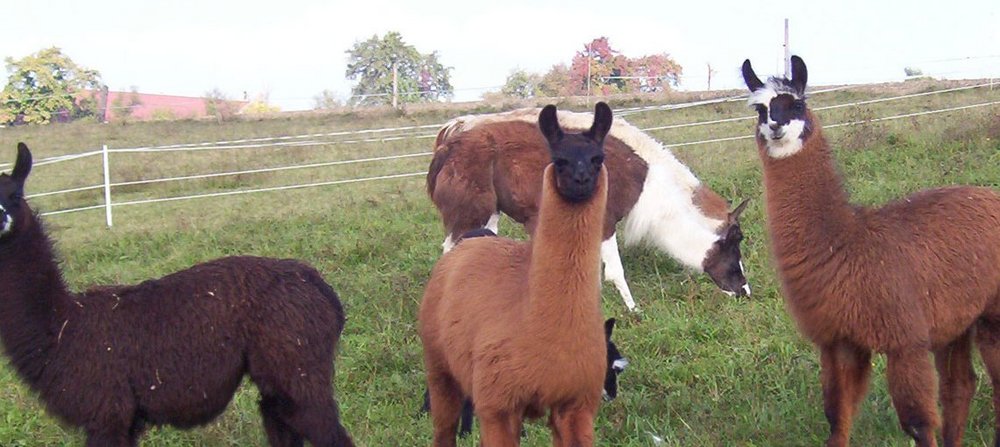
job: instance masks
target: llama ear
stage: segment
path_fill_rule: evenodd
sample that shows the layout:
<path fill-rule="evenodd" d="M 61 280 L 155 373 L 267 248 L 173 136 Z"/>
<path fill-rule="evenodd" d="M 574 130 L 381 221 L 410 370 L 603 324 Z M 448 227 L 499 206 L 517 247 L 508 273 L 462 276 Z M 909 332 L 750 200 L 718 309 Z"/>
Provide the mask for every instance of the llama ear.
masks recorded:
<path fill-rule="evenodd" d="M 610 318 L 605 321 L 604 325 L 606 338 L 610 340 L 613 330 L 616 321 L 615 318 Z"/>
<path fill-rule="evenodd" d="M 804 95 L 808 77 L 806 65 L 800 56 L 791 56 L 791 69 L 792 75 L 791 84 L 800 95 Z"/>
<path fill-rule="evenodd" d="M 558 123 L 556 106 L 550 104 L 543 108 L 539 115 L 539 128 L 550 145 L 554 145 L 561 141 L 563 137 L 563 133 Z"/>
<path fill-rule="evenodd" d="M 17 146 L 18 152 L 16 161 L 11 176 L 14 180 L 22 184 L 22 186 L 31 170 L 32 164 L 32 157 L 30 151 L 25 143 L 21 142 Z"/>
<path fill-rule="evenodd" d="M 586 132 L 584 134 L 599 144 L 601 144 L 609 131 L 611 127 L 613 119 L 613 115 L 609 106 L 603 102 L 598 102 L 595 106 L 594 121 L 591 128 Z"/>
<path fill-rule="evenodd" d="M 749 202 L 749 198 L 742 201 L 735 209 L 728 214 L 728 222 L 731 224 L 735 224 L 739 222 L 740 216 L 745 209 Z"/>
<path fill-rule="evenodd" d="M 742 65 L 742 73 L 745 83 L 750 91 L 753 92 L 763 87 L 764 84 L 753 71 L 750 60 L 746 59 Z"/>

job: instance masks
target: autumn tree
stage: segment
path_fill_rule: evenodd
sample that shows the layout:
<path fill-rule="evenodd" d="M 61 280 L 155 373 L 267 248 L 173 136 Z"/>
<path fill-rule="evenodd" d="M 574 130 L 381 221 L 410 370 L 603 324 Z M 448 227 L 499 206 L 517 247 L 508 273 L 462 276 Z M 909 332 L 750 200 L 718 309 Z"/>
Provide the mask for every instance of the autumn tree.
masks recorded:
<path fill-rule="evenodd" d="M 451 67 L 446 67 L 440 63 L 438 53 L 421 54 L 414 46 L 405 43 L 399 32 L 389 32 L 383 37 L 373 36 L 367 40 L 357 43 L 347 51 L 348 63 L 346 74 L 347 79 L 359 81 L 352 89 L 352 104 L 377 105 L 392 104 L 396 98 L 401 102 L 417 102 L 434 101 L 452 96 L 453 90 L 450 80 Z"/>
<path fill-rule="evenodd" d="M 644 56 L 636 58 L 628 58 L 612 48 L 607 37 L 600 37 L 587 44 L 574 57 L 570 66 L 570 89 L 573 94 L 580 95 L 590 93 L 610 94 L 619 93 L 647 93 L 664 91 L 679 84 L 682 67 L 665 53 Z"/>
<path fill-rule="evenodd" d="M 8 81 L 0 95 L 0 122 L 48 123 L 54 119 L 74 119 L 94 115 L 96 108 L 96 93 L 101 87 L 100 75 L 97 71 L 77 65 L 57 47 L 51 47 L 17 60 L 10 57 L 5 58 L 6 67 L 9 74 Z"/>

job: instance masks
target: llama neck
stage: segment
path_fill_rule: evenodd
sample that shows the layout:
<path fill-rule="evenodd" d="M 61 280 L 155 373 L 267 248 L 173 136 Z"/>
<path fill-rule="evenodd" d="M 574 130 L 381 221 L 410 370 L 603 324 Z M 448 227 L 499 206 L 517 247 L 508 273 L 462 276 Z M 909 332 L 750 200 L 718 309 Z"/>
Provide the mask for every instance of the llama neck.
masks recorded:
<path fill-rule="evenodd" d="M 554 170 L 550 164 L 545 171 L 537 225 L 531 241 L 531 258 L 528 277 L 529 305 L 528 314 L 534 318 L 541 318 L 550 326 L 560 326 L 556 323 L 579 318 L 596 318 L 600 322 L 600 249 L 603 237 L 603 227 L 607 197 L 607 172 L 602 168 L 595 193 L 587 202 L 576 204 L 565 202 L 556 192 Z"/>
<path fill-rule="evenodd" d="M 759 151 L 762 160 L 768 221 L 774 254 L 780 268 L 802 263 L 808 259 L 824 259 L 826 255 L 818 256 L 819 253 L 832 253 L 834 245 L 849 239 L 848 235 L 856 226 L 855 208 L 849 204 L 848 197 L 836 168 L 830 149 L 817 124 L 799 152 L 789 157 L 776 159 L 769 156 L 763 142 L 758 138 Z"/>
<path fill-rule="evenodd" d="M 705 216 L 692 200 L 693 191 L 698 184 L 678 184 L 675 176 L 661 165 L 650 164 L 641 194 L 623 222 L 623 236 L 626 244 L 631 245 L 644 241 L 660 248 L 688 267 L 697 271 L 702 271 L 705 257 L 719 236 L 716 232 L 722 221 Z"/>
<path fill-rule="evenodd" d="M 0 293 L 0 336 L 5 350 L 17 371 L 31 384 L 41 373 L 49 351 L 56 341 L 58 326 L 54 322 L 56 312 L 61 312 L 70 296 L 53 255 L 52 244 L 45 234 L 40 221 L 33 214 L 19 230 L 0 241 Z"/>

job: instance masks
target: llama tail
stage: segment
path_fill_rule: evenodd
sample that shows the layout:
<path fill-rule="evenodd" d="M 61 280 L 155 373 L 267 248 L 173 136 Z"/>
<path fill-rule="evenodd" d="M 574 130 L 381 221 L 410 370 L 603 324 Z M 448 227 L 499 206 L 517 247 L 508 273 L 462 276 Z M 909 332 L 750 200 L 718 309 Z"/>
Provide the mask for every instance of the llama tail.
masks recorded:
<path fill-rule="evenodd" d="M 327 298 L 333 306 L 336 314 L 337 324 L 337 337 L 341 335 L 346 319 L 344 309 L 338 295 L 334 290 L 322 277 L 317 271 L 313 271 L 310 275 L 307 275 L 307 280 Z"/>
<path fill-rule="evenodd" d="M 436 147 L 428 171 L 426 182 L 427 192 L 429 196 L 433 197 L 436 186 L 437 177 L 444 165 L 445 161 L 449 158 L 450 148 L 446 145 Z"/>

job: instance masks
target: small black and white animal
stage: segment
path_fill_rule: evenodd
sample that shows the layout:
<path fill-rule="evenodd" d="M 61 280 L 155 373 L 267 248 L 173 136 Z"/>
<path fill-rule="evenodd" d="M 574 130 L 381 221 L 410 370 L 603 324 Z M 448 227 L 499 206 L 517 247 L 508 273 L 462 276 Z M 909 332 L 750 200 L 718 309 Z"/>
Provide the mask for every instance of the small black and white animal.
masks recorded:
<path fill-rule="evenodd" d="M 611 338 L 615 322 L 614 317 L 605 321 L 605 332 L 607 344 L 607 357 L 608 365 L 604 385 L 603 396 L 606 401 L 616 399 L 618 392 L 618 375 L 623 372 L 630 362 L 622 355 Z M 458 435 L 464 437 L 471 433 L 473 418 L 473 404 L 471 399 L 466 399 L 463 403 L 460 420 Z M 463 240 L 470 237 L 487 236 L 493 232 L 486 229 L 477 229 L 463 234 Z M 430 412 L 429 392 L 425 390 L 422 412 Z M 475 232 L 483 234 L 470 235 Z"/>

